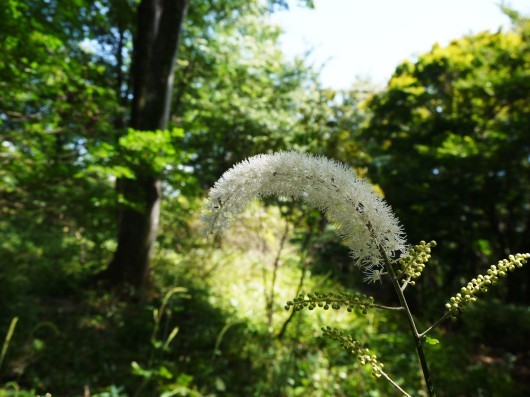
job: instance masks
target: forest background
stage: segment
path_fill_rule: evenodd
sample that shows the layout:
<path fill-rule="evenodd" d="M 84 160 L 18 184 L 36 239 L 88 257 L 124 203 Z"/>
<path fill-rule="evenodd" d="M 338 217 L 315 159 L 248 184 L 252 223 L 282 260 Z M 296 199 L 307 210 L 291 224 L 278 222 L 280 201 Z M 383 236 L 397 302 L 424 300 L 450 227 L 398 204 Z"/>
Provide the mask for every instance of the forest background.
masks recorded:
<path fill-rule="evenodd" d="M 394 393 L 333 343 L 321 338 L 321 325 L 336 323 L 376 351 L 395 380 L 421 393 L 421 378 L 410 340 L 393 313 L 357 314 L 326 312 L 293 315 L 282 307 L 300 291 L 354 289 L 392 303 L 383 286 L 363 283 L 339 237 L 318 213 L 286 200 L 255 203 L 222 241 L 209 241 L 201 234 L 198 218 L 206 191 L 231 166 L 249 156 L 281 150 L 296 150 L 337 159 L 369 179 L 393 207 L 413 244 L 423 240 L 439 242 L 428 269 L 408 297 L 421 325 L 430 323 L 442 315 L 445 302 L 467 280 L 510 253 L 528 251 L 530 236 L 530 19 L 506 8 L 514 26 L 509 30 L 468 35 L 400 64 L 385 88 L 361 80 L 343 92 L 320 86 L 318 72 L 302 58 L 288 60 L 279 48 L 280 29 L 269 22 L 270 13 L 287 6 L 282 0 L 237 0 L 197 1 L 190 4 L 185 0 L 37 1 L 2 0 L 0 11 L 0 331 L 0 396 L 31 396 L 48 392 L 55 396 L 385 396 Z M 505 283 L 467 311 L 462 318 L 437 330 L 438 343 L 427 349 L 440 396 L 511 396 L 530 394 L 530 271 L 510 275 Z"/>

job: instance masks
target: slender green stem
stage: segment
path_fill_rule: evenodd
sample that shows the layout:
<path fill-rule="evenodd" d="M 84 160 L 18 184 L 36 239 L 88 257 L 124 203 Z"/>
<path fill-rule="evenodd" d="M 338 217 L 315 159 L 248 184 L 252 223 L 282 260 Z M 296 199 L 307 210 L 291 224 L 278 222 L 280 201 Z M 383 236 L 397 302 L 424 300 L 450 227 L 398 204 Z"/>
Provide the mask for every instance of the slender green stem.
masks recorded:
<path fill-rule="evenodd" d="M 276 256 L 273 265 L 272 280 L 270 286 L 270 290 L 268 295 L 268 299 L 266 303 L 266 307 L 268 327 L 269 332 L 272 334 L 274 330 L 273 324 L 275 293 L 276 282 L 280 263 L 281 256 L 283 252 L 287 239 L 290 230 L 289 223 L 286 221 L 284 230 Z"/>
<path fill-rule="evenodd" d="M 447 312 L 440 318 L 434 323 L 430 326 L 423 332 L 419 334 L 419 337 L 422 338 L 429 332 L 438 325 L 449 317 L 453 312 L 457 310 L 458 309 L 453 309 Z"/>
<path fill-rule="evenodd" d="M 386 310 L 393 311 L 403 311 L 404 309 L 403 307 L 399 306 L 386 306 L 374 303 L 373 305 L 372 303 L 372 307 Z"/>
<path fill-rule="evenodd" d="M 407 397 L 412 397 L 395 382 L 383 371 L 381 371 L 381 376 L 383 376 L 392 386 L 403 394 L 403 395 Z"/>
<path fill-rule="evenodd" d="M 18 321 L 18 317 L 13 317 L 10 324 L 7 334 L 4 340 L 4 341 L 0 355 L 0 369 L 1 367 L 4 359 L 9 345 L 15 329 L 16 325 Z"/>
<path fill-rule="evenodd" d="M 428 366 L 422 344 L 422 338 L 418 332 L 412 315 L 400 286 L 394 270 L 391 263 L 383 249 L 379 249 L 384 260 L 388 274 L 401 304 L 404 309 L 404 312 L 412 334 L 415 342 L 416 349 L 420 363 L 423 375 L 426 385 L 429 397 L 435 397 L 434 387 L 432 383 Z"/>
<path fill-rule="evenodd" d="M 402 292 L 404 292 L 410 281 L 410 277 L 406 280 L 405 280 L 400 288 Z M 399 280 L 399 277 L 398 278 Z"/>

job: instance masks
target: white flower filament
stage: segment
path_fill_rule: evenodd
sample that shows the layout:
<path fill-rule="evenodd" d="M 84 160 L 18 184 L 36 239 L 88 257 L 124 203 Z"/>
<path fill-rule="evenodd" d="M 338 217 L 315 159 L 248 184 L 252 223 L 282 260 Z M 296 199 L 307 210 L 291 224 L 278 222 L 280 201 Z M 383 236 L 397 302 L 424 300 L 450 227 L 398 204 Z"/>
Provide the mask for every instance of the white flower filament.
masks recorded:
<path fill-rule="evenodd" d="M 279 152 L 268 155 L 257 155 L 241 162 L 223 174 L 211 190 L 205 204 L 202 220 L 208 227 L 210 232 L 222 232 L 239 213 L 255 198 L 276 196 L 302 200 L 311 207 L 321 210 L 335 226 L 345 240 L 357 265 L 369 270 L 373 268 L 384 268 L 380 250 L 383 250 L 390 259 L 394 258 L 398 251 L 405 253 L 407 248 L 403 230 L 399 222 L 386 202 L 375 194 L 370 184 L 356 176 L 352 170 L 337 162 L 328 159 L 295 152 Z"/>

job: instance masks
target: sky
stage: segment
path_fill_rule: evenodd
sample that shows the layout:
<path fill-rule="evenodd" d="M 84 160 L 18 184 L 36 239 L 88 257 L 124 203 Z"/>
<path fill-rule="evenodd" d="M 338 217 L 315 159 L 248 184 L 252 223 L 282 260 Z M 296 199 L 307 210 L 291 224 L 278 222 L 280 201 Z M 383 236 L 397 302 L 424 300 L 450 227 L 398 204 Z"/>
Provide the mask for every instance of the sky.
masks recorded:
<path fill-rule="evenodd" d="M 285 32 L 282 36 L 281 44 L 284 51 L 290 58 L 312 50 L 308 60 L 316 67 L 322 67 L 321 80 L 324 86 L 336 89 L 347 89 L 359 78 L 368 79 L 377 84 L 384 85 L 391 76 L 396 66 L 406 59 L 412 59 L 416 56 L 429 51 L 435 42 L 445 46 L 453 39 L 472 33 L 477 33 L 485 30 L 496 31 L 500 28 L 507 30 L 510 25 L 510 20 L 500 9 L 501 0 L 314 0 L 315 9 L 297 6 L 298 0 L 290 0 L 290 10 L 275 13 L 272 17 L 273 22 L 282 26 Z M 506 0 L 503 4 L 509 6 L 525 15 L 530 15 L 530 0 Z"/>

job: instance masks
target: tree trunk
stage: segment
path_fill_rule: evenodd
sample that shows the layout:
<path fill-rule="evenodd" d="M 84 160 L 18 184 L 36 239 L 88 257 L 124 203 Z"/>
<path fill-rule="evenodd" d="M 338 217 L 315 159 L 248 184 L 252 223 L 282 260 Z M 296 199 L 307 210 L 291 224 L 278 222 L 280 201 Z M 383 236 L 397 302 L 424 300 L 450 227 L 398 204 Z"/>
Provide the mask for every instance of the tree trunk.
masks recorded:
<path fill-rule="evenodd" d="M 132 66 L 133 96 L 130 127 L 136 130 L 149 131 L 166 129 L 169 117 L 171 93 L 173 84 L 173 73 L 183 21 L 188 7 L 188 0 L 142 0 L 138 9 L 138 21 L 133 53 Z M 118 228 L 118 244 L 117 249 L 105 275 L 113 285 L 129 284 L 138 291 L 142 290 L 148 281 L 149 265 L 158 228 L 161 200 L 161 177 L 148 169 L 135 169 L 135 179 L 121 179 L 117 181 L 118 192 L 123 195 L 125 202 L 135 203 L 134 207 L 126 205 L 122 208 Z"/>

